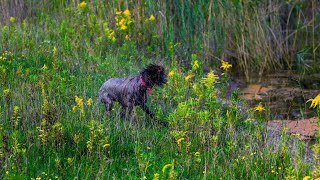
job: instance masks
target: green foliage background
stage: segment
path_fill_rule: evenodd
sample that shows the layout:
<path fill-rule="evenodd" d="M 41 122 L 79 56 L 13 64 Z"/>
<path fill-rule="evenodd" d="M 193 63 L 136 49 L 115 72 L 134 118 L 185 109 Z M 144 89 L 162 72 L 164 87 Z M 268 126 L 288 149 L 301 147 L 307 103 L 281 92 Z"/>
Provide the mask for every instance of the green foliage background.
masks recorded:
<path fill-rule="evenodd" d="M 267 137 L 264 117 L 268 112 L 255 112 L 251 109 L 243 110 L 237 93 L 233 92 L 231 100 L 224 100 L 228 71 L 213 85 L 208 83 L 204 70 L 218 68 L 221 60 L 227 60 L 244 75 L 248 82 L 257 72 L 261 78 L 265 72 L 270 72 L 280 69 L 297 69 L 311 72 L 319 70 L 318 61 L 319 18 L 317 1 L 179 1 L 175 0 L 169 1 L 108 1 L 94 0 L 85 2 L 54 0 L 34 1 L 30 0 L 20 1 L 1 0 L 0 51 L 0 178 L 5 179 L 69 179 L 73 178 L 88 179 L 116 179 L 120 178 L 141 179 L 169 179 L 185 178 L 200 179 L 204 178 L 215 179 L 223 178 L 230 179 L 301 179 L 307 175 L 319 178 L 319 159 L 316 150 L 314 160 L 309 160 L 305 153 L 306 149 L 303 143 L 294 136 L 287 136 L 285 128 L 274 142 L 270 142 Z M 106 79 L 117 76 L 122 77 L 138 73 L 141 68 L 152 62 L 160 63 L 166 66 L 168 73 L 172 72 L 168 79 L 168 84 L 162 89 L 155 89 L 150 98 L 150 106 L 156 113 L 158 118 L 169 122 L 169 128 L 162 127 L 146 117 L 137 109 L 138 123 L 135 127 L 119 117 L 118 106 L 110 117 L 104 116 L 104 108 L 97 98 L 98 89 Z M 200 67 L 195 66 L 196 61 Z"/>

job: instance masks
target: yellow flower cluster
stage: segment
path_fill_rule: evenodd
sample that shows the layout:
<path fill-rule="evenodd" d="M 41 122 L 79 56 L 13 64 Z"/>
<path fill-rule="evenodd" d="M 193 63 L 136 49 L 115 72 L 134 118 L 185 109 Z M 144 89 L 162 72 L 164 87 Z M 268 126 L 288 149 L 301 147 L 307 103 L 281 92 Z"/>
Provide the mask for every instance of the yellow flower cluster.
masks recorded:
<path fill-rule="evenodd" d="M 190 74 L 186 76 L 185 79 L 187 81 L 189 81 L 193 76 L 193 74 Z"/>
<path fill-rule="evenodd" d="M 92 98 L 89 98 L 87 101 L 87 105 L 90 106 L 91 106 L 93 102 Z"/>
<path fill-rule="evenodd" d="M 199 67 L 199 62 L 196 54 L 192 54 L 191 56 L 192 62 L 192 70 L 194 71 L 198 69 Z"/>
<path fill-rule="evenodd" d="M 319 94 L 313 99 L 309 99 L 307 102 L 307 103 L 311 101 L 310 109 L 311 108 L 316 108 L 318 106 L 320 109 L 320 94 Z"/>
<path fill-rule="evenodd" d="M 195 60 L 192 65 L 192 70 L 197 70 L 199 67 L 198 60 Z"/>
<path fill-rule="evenodd" d="M 84 106 L 83 99 L 77 96 L 75 96 L 75 101 L 77 105 L 78 106 L 74 106 L 72 110 L 75 111 L 77 107 L 80 109 L 80 112 L 83 117 L 85 114 L 84 110 Z"/>
<path fill-rule="evenodd" d="M 181 146 L 181 144 L 184 139 L 185 138 L 180 138 L 176 140 L 177 145 Z"/>
<path fill-rule="evenodd" d="M 103 147 L 103 149 L 108 149 L 110 146 L 110 144 L 104 144 Z"/>
<path fill-rule="evenodd" d="M 254 109 L 254 111 L 257 111 L 261 113 L 263 111 L 265 111 L 265 108 L 263 107 L 261 101 Z"/>
<path fill-rule="evenodd" d="M 80 139 L 81 135 L 78 133 L 76 134 L 74 134 L 73 138 L 74 142 L 78 145 L 80 143 Z"/>
<path fill-rule="evenodd" d="M 10 22 L 13 23 L 15 22 L 15 18 L 14 17 L 10 17 Z"/>
<path fill-rule="evenodd" d="M 113 29 L 108 28 L 108 26 L 106 22 L 103 24 L 104 31 L 107 38 L 107 39 L 112 41 L 113 42 L 117 41 L 116 40 L 115 33 Z"/>
<path fill-rule="evenodd" d="M 73 105 L 72 110 L 74 113 L 77 109 L 78 107 L 82 116 L 86 115 L 85 114 L 84 109 L 84 102 L 83 98 L 79 97 L 80 96 L 75 96 L 76 107 L 75 105 L 74 107 Z M 92 106 L 93 102 L 92 98 L 89 98 L 86 103 L 87 106 Z"/>
<path fill-rule="evenodd" d="M 215 72 L 211 70 L 204 79 L 203 77 L 202 80 L 200 82 L 204 84 L 205 84 L 205 86 L 209 87 L 213 87 L 213 86 L 216 82 L 218 80 L 218 76 L 213 73 Z"/>
<path fill-rule="evenodd" d="M 120 11 L 116 12 L 116 16 L 115 18 L 116 22 L 116 26 L 121 30 L 123 30 L 123 31 L 127 29 L 130 24 L 134 22 L 133 21 L 131 18 L 131 14 L 129 10 L 130 9 L 126 9 L 126 10 L 122 12 L 123 11 Z"/>
<path fill-rule="evenodd" d="M 52 51 L 53 53 L 53 57 L 56 57 L 56 54 L 57 50 L 55 46 L 54 47 Z"/>
<path fill-rule="evenodd" d="M 87 7 L 87 3 L 85 1 L 81 2 L 78 6 L 79 8 L 83 9 Z"/>
<path fill-rule="evenodd" d="M 221 63 L 222 61 L 222 66 L 221 64 L 220 68 L 226 71 L 233 66 L 231 65 L 233 64 L 229 64 L 228 62 L 222 60 Z"/>
<path fill-rule="evenodd" d="M 155 16 L 153 15 L 151 15 L 149 19 L 151 21 L 155 21 Z"/>
<path fill-rule="evenodd" d="M 306 176 L 302 178 L 304 179 L 302 180 L 308 180 L 312 177 L 308 176 Z"/>
<path fill-rule="evenodd" d="M 168 75 L 170 77 L 172 77 L 175 73 L 173 70 L 169 72 Z"/>
<path fill-rule="evenodd" d="M 154 180 L 159 180 L 160 178 L 160 174 L 159 173 L 155 173 L 153 179 Z"/>
<path fill-rule="evenodd" d="M 77 96 L 75 96 L 75 101 L 78 107 L 82 107 L 83 105 L 83 99 Z"/>
<path fill-rule="evenodd" d="M 48 69 L 48 68 L 46 64 L 45 63 L 41 69 L 45 71 Z"/>
<path fill-rule="evenodd" d="M 0 61 L 3 60 L 7 60 L 8 56 L 9 56 L 9 57 L 13 55 L 11 52 L 5 51 L 4 51 L 0 57 Z"/>

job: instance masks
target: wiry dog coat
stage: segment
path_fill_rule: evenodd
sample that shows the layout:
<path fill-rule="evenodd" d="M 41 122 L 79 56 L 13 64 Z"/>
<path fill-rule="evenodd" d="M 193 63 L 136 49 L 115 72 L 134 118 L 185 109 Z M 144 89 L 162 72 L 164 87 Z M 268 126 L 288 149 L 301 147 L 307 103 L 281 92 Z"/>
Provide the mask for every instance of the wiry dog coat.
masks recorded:
<path fill-rule="evenodd" d="M 166 81 L 166 76 L 164 67 L 157 65 L 151 64 L 148 66 L 143 71 L 142 70 L 138 76 L 123 78 L 112 78 L 106 81 L 102 86 L 99 91 L 99 95 L 101 102 L 105 104 L 106 109 L 106 113 L 109 114 L 112 109 L 112 105 L 114 101 L 118 102 L 122 105 L 122 109 L 121 114 L 123 117 L 130 116 L 130 122 L 134 122 L 134 118 L 132 115 L 132 110 L 134 106 L 140 106 L 150 117 L 154 118 L 154 113 L 150 111 L 146 104 L 148 94 L 150 94 L 154 85 L 162 86 Z"/>

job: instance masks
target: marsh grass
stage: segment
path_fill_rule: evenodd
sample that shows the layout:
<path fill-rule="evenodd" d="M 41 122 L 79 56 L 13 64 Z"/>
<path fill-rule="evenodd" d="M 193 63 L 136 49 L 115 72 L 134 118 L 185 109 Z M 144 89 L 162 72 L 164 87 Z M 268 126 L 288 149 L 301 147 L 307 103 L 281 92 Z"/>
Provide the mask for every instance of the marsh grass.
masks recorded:
<path fill-rule="evenodd" d="M 236 47 L 236 57 L 241 59 L 238 65 L 249 72 L 268 67 L 258 61 L 246 54 L 263 55 L 262 50 L 266 45 L 252 33 L 257 25 L 259 34 L 263 29 L 257 9 L 251 18 L 248 13 L 251 6 L 260 4 L 233 3 L 225 1 L 202 1 L 198 3 L 185 2 L 141 1 L 134 3 L 126 1 L 92 1 L 82 5 L 77 1 L 45 1 L 37 3 L 33 1 L 24 1 L 27 11 L 28 16 L 24 19 L 17 11 L 15 20 L 2 19 L 0 38 L 0 85 L 0 179 L 70 179 L 74 178 L 85 179 L 99 178 L 104 179 L 118 178 L 133 179 L 179 179 L 183 178 L 202 179 L 261 179 L 301 179 L 307 175 L 312 175 L 313 167 L 306 158 L 304 151 L 304 144 L 287 135 L 285 130 L 273 144 L 266 132 L 265 112 L 256 112 L 249 108 L 244 113 L 239 107 L 240 102 L 235 92 L 230 100 L 225 99 L 226 83 L 228 79 L 228 69 L 222 79 L 218 79 L 213 70 L 206 74 L 201 67 L 210 64 L 222 65 L 214 58 L 224 54 L 224 47 Z M 113 113 L 107 118 L 104 114 L 104 109 L 97 97 L 99 88 L 106 79 L 117 76 L 122 77 L 137 74 L 142 67 L 154 61 L 164 64 L 171 74 L 168 78 L 168 84 L 162 89 L 155 88 L 150 97 L 149 105 L 155 111 L 158 118 L 169 122 L 169 128 L 162 127 L 144 115 L 140 109 L 136 109 L 138 124 L 134 126 L 119 117 L 119 105 L 115 105 Z M 242 17 L 230 37 L 227 29 L 233 29 L 233 17 Z M 262 60 L 267 63 L 274 63 L 272 54 Z M 291 142 L 298 142 L 298 148 L 293 148 Z M 155 15 L 155 21 L 150 20 L 151 15 Z M 1 1 L 3 7 L 8 1 Z M 128 9 L 131 14 L 123 13 Z M 2 11 L 9 15 L 11 11 Z M 260 47 L 252 49 L 252 45 Z M 87 102 L 92 98 L 92 104 Z M 212 54 L 213 50 L 219 54 Z M 119 21 L 117 26 L 117 14 Z"/>

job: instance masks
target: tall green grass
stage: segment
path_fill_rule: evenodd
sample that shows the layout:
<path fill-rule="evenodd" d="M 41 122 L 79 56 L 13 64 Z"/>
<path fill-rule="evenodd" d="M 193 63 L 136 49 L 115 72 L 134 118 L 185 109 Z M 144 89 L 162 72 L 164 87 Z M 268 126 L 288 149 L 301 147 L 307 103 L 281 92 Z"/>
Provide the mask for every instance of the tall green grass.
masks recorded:
<path fill-rule="evenodd" d="M 109 49 L 110 44 L 101 39 L 103 32 L 103 24 L 107 23 L 108 28 L 115 29 L 115 11 L 130 9 L 132 14 L 134 30 L 129 30 L 124 34 L 129 34 L 138 52 L 143 52 L 149 56 L 176 60 L 189 67 L 191 58 L 190 54 L 198 54 L 207 66 L 217 65 L 217 60 L 222 59 L 232 60 L 236 66 L 240 68 L 247 81 L 255 80 L 255 74 L 259 73 L 260 80 L 265 73 L 283 69 L 296 69 L 314 72 L 319 70 L 316 65 L 319 54 L 318 42 L 319 38 L 319 16 L 318 9 L 320 3 L 314 0 L 308 1 L 236 1 L 214 0 L 200 1 L 180 1 L 176 0 L 166 1 L 146 0 L 133 2 L 129 1 L 107 1 L 97 0 L 88 2 L 88 6 L 81 11 L 78 7 L 80 1 L 63 1 L 59 0 L 53 1 L 12 1 L 2 0 L 1 5 L 3 15 L 1 21 L 3 25 L 9 23 L 9 18 L 13 15 L 19 22 L 26 20 L 47 29 L 52 27 L 48 26 L 48 21 L 52 21 L 52 26 L 60 26 L 61 33 L 54 35 L 64 39 L 55 42 L 68 42 L 69 46 L 76 44 L 87 51 L 101 55 Z M 146 22 L 150 15 L 154 15 L 157 19 L 152 23 Z M 73 30 L 79 30 L 81 36 L 73 37 Z M 86 42 L 78 40 L 87 36 L 91 40 Z M 115 46 L 123 45 L 119 38 Z M 137 54 L 134 58 L 140 58 Z M 97 44 L 88 43 L 92 41 Z"/>
<path fill-rule="evenodd" d="M 249 109 L 244 112 L 236 91 L 230 100 L 225 99 L 228 70 L 219 80 L 213 81 L 214 74 L 206 75 L 201 67 L 215 65 L 220 66 L 220 57 L 228 58 L 230 48 L 238 61 L 232 61 L 234 67 L 240 66 L 248 75 L 262 68 L 268 69 L 270 64 L 276 63 L 272 55 L 263 52 L 264 47 L 268 47 L 271 42 L 262 40 L 268 38 L 259 14 L 264 4 L 255 2 L 201 1 L 196 3 L 184 1 L 91 1 L 81 6 L 79 1 L 28 1 L 20 2 L 26 7 L 14 12 L 11 7 L 15 2 L 1 1 L 2 13 L 7 15 L 1 20 L 0 47 L 0 179 L 69 179 L 73 178 L 86 179 L 169 179 L 218 179 L 222 178 L 231 179 L 301 179 L 308 174 L 316 179 L 319 163 L 316 157 L 313 161 L 307 159 L 305 145 L 294 136 L 288 136 L 285 129 L 271 140 L 266 132 L 265 111 L 259 112 Z M 132 126 L 119 116 L 118 105 L 109 117 L 104 116 L 104 108 L 98 100 L 97 94 L 100 87 L 107 78 L 118 76 L 122 77 L 137 74 L 142 67 L 153 62 L 161 63 L 166 66 L 169 74 L 168 83 L 163 89 L 156 88 L 151 95 L 149 105 L 155 111 L 158 118 L 169 122 L 169 128 L 162 127 L 147 117 L 137 108 L 138 125 Z M 268 54 L 262 64 L 254 57 Z M 121 30 L 121 19 L 127 27 Z M 130 15 L 123 13 L 128 8 Z M 150 19 L 151 15 L 156 16 L 154 21 Z M 314 150 L 315 158 L 319 152 Z"/>

